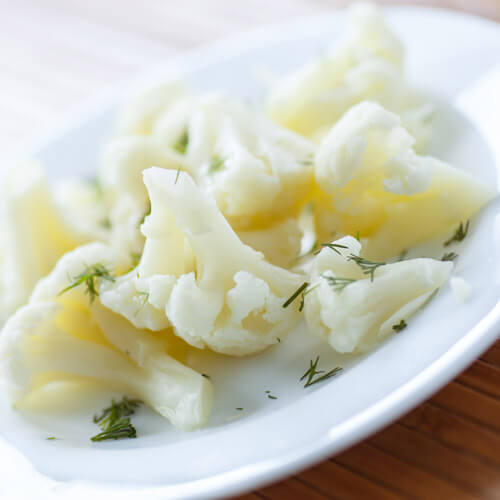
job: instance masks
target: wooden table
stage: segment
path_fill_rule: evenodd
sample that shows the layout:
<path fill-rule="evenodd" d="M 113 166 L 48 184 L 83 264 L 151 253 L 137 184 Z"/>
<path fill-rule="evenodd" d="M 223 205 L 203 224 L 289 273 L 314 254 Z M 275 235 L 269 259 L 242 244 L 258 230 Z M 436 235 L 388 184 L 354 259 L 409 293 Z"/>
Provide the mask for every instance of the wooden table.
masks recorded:
<path fill-rule="evenodd" d="M 50 126 L 75 105 L 159 60 L 206 42 L 257 26 L 326 11 L 346 3 L 324 0 L 181 0 L 0 0 L 0 151 L 13 151 L 31 136 Z M 464 373 L 431 399 L 391 426 L 347 451 L 280 483 L 243 496 L 239 500 L 276 499 L 282 500 L 369 499 L 419 498 L 427 499 L 500 498 L 500 343 L 497 343 Z M 500 0 L 444 0 L 416 2 L 471 11 L 500 21 Z"/>

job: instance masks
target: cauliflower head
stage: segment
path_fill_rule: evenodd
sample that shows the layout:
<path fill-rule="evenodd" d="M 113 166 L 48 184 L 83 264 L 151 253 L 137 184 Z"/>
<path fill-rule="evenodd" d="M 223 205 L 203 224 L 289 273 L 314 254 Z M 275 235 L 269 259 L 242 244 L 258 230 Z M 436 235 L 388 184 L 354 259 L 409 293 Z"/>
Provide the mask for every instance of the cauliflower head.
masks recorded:
<path fill-rule="evenodd" d="M 321 241 L 329 240 L 333 231 L 353 235 L 359 232 L 365 243 L 364 251 L 369 258 L 384 259 L 396 255 L 420 242 L 451 231 L 461 221 L 467 220 L 495 196 L 495 191 L 467 174 L 434 158 L 416 154 L 413 149 L 414 139 L 402 125 L 399 118 L 376 103 L 366 101 L 354 106 L 332 129 L 323 141 L 316 156 L 315 167 L 316 182 L 320 190 L 315 205 L 317 228 Z"/>
<path fill-rule="evenodd" d="M 265 227 L 276 220 L 288 217 L 298 211 L 300 203 L 307 195 L 312 181 L 311 161 L 316 149 L 308 140 L 282 128 L 245 104 L 224 96 L 214 95 L 194 98 L 190 103 L 181 102 L 165 111 L 153 128 L 153 135 L 159 143 L 172 149 L 184 137 L 183 157 L 187 165 L 186 169 L 202 189 L 213 198 L 224 215 L 235 229 L 252 229 Z"/>
<path fill-rule="evenodd" d="M 0 322 L 2 322 L 21 305 L 26 302 L 36 282 L 50 271 L 60 256 L 85 241 L 84 236 L 76 232 L 67 224 L 55 202 L 54 196 L 40 167 L 36 164 L 28 164 L 7 172 L 2 180 L 0 202 L 0 231 L 2 235 L 0 242 L 1 267 L 0 294 Z"/>
<path fill-rule="evenodd" d="M 137 269 L 122 278 L 125 283 L 104 283 L 101 295 L 102 304 L 124 315 L 134 324 L 141 320 L 138 314 L 135 318 L 125 304 L 130 304 L 130 290 L 148 290 L 147 302 L 152 306 L 162 307 L 166 317 L 177 335 L 196 348 L 207 347 L 218 352 L 239 356 L 256 353 L 275 343 L 290 330 L 299 317 L 296 307 L 286 308 L 281 306 L 302 281 L 302 277 L 266 262 L 262 254 L 243 244 L 215 204 L 194 182 L 188 174 L 155 168 L 144 171 L 144 178 L 151 200 L 151 211 L 142 228 L 146 238 L 144 252 Z M 150 328 L 157 329 L 151 322 Z M 128 291 L 122 293 L 120 287 Z M 160 320 L 158 327 L 163 326 Z"/>
<path fill-rule="evenodd" d="M 0 363 L 9 396 L 14 404 L 22 402 L 25 396 L 53 381 L 70 380 L 74 377 L 85 377 L 121 387 L 138 397 L 180 429 L 189 430 L 202 426 L 209 416 L 213 397 L 213 388 L 208 380 L 176 359 L 182 357 L 182 347 L 171 331 L 153 332 L 137 329 L 125 319 L 104 307 L 96 297 L 91 303 L 85 292 L 85 282 L 69 288 L 81 276 L 97 266 L 108 269 L 110 278 L 114 269 L 114 253 L 110 247 L 101 243 L 91 243 L 66 254 L 58 262 L 52 272 L 38 283 L 28 303 L 16 312 L 6 323 L 0 337 Z M 97 295 L 103 279 L 96 277 L 93 286 Z"/>
<path fill-rule="evenodd" d="M 426 104 L 420 103 L 417 97 L 407 85 L 403 71 L 404 54 L 402 44 L 391 31 L 385 22 L 380 8 L 371 3 L 360 2 L 352 5 L 348 11 L 347 28 L 341 39 L 322 56 L 317 58 L 281 80 L 271 90 L 268 101 L 268 112 L 275 121 L 290 129 L 307 136 L 322 137 L 324 129 L 332 126 L 352 106 L 366 99 L 377 101 L 389 109 L 400 114 L 418 136 L 419 145 L 424 147 L 429 135 L 430 125 L 429 118 L 433 108 Z"/>
<path fill-rule="evenodd" d="M 373 279 L 365 274 L 354 260 L 348 260 L 353 256 L 358 257 L 362 245 L 354 238 L 347 236 L 336 241 L 340 254 L 325 247 L 317 256 L 312 264 L 311 288 L 305 297 L 305 317 L 310 332 L 326 340 L 332 348 L 341 353 L 363 352 L 370 349 L 388 335 L 396 330 L 393 327 L 414 314 L 449 277 L 453 267 L 453 263 L 422 258 L 381 265 L 374 272 Z"/>

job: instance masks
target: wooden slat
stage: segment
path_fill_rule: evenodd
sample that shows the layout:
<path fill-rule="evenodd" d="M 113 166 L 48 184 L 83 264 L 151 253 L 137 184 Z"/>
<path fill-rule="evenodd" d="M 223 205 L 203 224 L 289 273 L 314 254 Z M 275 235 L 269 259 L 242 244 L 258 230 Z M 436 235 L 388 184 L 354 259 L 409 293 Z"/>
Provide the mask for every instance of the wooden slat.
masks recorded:
<path fill-rule="evenodd" d="M 475 389 L 483 393 L 500 399 L 500 369 L 486 363 L 482 361 L 478 360 L 461 375 L 457 379 L 457 381 L 467 386 Z"/>
<path fill-rule="evenodd" d="M 487 486 L 495 483 L 498 479 L 498 471 L 493 467 L 489 467 L 458 451 L 440 443 L 425 435 L 397 424 L 372 437 L 369 442 L 379 448 L 408 463 L 437 477 L 443 478 L 455 485 L 477 495 L 483 491 L 483 485 Z"/>
<path fill-rule="evenodd" d="M 448 412 L 436 406 L 427 403 L 422 405 L 401 420 L 402 425 L 424 434 L 446 445 L 466 453 L 472 454 L 479 458 L 489 462 L 494 466 L 500 467 L 500 433 L 493 432 L 476 423 Z"/>
<path fill-rule="evenodd" d="M 264 498 L 271 500 L 279 500 L 283 499 L 292 500 L 301 500 L 305 499 L 312 500 L 327 500 L 332 497 L 324 494 L 319 491 L 312 489 L 311 486 L 304 483 L 295 478 L 292 478 L 288 480 L 259 490 L 259 494 Z"/>
<path fill-rule="evenodd" d="M 480 359 L 488 363 L 493 365 L 498 368 L 500 368 L 500 348 L 495 345 L 485 353 L 482 355 Z"/>
<path fill-rule="evenodd" d="M 500 402 L 469 387 L 459 384 L 456 382 L 452 382 L 438 393 L 431 399 L 432 403 L 449 411 L 481 425 L 486 426 L 496 431 L 500 431 Z"/>
<path fill-rule="evenodd" d="M 458 500 L 470 498 L 470 494 L 459 487 L 418 467 L 408 463 L 395 456 L 372 445 L 365 443 L 361 444 L 341 454 L 333 459 L 336 462 L 347 466 L 361 476 L 369 478 L 386 487 L 392 489 L 400 495 L 404 495 L 411 498 L 420 498 L 428 500 L 441 500 L 447 498 Z"/>
<path fill-rule="evenodd" d="M 315 489 L 327 495 L 329 499 L 372 500 L 394 500 L 399 497 L 389 488 L 383 486 L 367 478 L 360 475 L 339 463 L 335 463 L 330 461 L 326 461 L 317 466 L 298 475 L 298 478 Z"/>

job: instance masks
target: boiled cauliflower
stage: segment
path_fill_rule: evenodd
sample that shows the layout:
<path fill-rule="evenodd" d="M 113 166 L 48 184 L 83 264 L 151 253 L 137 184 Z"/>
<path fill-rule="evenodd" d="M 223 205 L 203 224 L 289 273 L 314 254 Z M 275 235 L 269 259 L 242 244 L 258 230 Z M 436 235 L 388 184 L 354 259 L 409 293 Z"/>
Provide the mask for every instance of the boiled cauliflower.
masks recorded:
<path fill-rule="evenodd" d="M 200 187 L 213 198 L 224 215 L 235 229 L 251 229 L 262 228 L 297 212 L 301 202 L 307 195 L 312 179 L 311 160 L 315 152 L 314 146 L 307 140 L 278 126 L 243 103 L 224 96 L 196 97 L 188 111 L 183 104 L 181 111 L 176 106 L 166 110 L 153 127 L 153 134 L 157 142 L 171 148 L 179 141 L 179 134 L 184 134 L 186 142 L 183 157 L 188 168 L 181 168 L 188 171 Z"/>
<path fill-rule="evenodd" d="M 26 302 L 36 282 L 50 271 L 59 257 L 85 240 L 67 225 L 56 205 L 51 191 L 40 167 L 34 163 L 25 166 L 21 166 L 5 174 L 2 180 L 0 191 L 0 253 L 2 257 L 0 287 L 0 324 L 18 307 Z"/>
<path fill-rule="evenodd" d="M 112 271 L 115 255 L 110 247 L 100 243 L 92 243 L 67 254 L 59 261 L 52 272 L 37 285 L 27 305 L 23 307 L 5 324 L 0 339 L 0 356 L 4 378 L 12 403 L 21 402 L 24 396 L 54 380 L 67 380 L 76 375 L 118 385 L 137 396 L 180 429 L 189 430 L 199 427 L 205 423 L 210 413 L 213 391 L 209 381 L 168 354 L 176 353 L 176 343 L 171 332 L 157 334 L 137 329 L 120 316 L 103 307 L 97 299 L 91 302 L 84 292 L 84 285 L 67 288 L 79 276 L 93 266 L 101 266 Z M 100 287 L 99 277 L 95 286 Z"/>
<path fill-rule="evenodd" d="M 150 196 L 152 209 L 142 228 L 146 238 L 144 253 L 136 270 L 115 283 L 104 283 L 101 298 L 104 305 L 125 316 L 133 323 L 140 321 L 129 307 L 131 286 L 149 293 L 147 301 L 156 307 L 163 306 L 166 315 L 176 334 L 192 345 L 199 348 L 207 347 L 218 352 L 240 356 L 258 352 L 277 342 L 279 337 L 285 335 L 299 318 L 295 307 L 285 309 L 281 306 L 301 282 L 301 277 L 265 261 L 262 255 L 241 242 L 213 202 L 194 183 L 188 174 L 155 168 L 144 171 L 144 180 Z"/>
<path fill-rule="evenodd" d="M 352 106 L 366 99 L 376 100 L 392 111 L 399 113 L 405 123 L 418 137 L 419 146 L 424 147 L 429 135 L 429 119 L 433 109 L 427 104 L 422 104 L 408 87 L 403 70 L 404 56 L 402 44 L 390 30 L 383 19 L 381 10 L 373 3 L 356 3 L 349 10 L 346 31 L 341 39 L 324 55 L 310 62 L 290 75 L 286 76 L 271 89 L 268 104 L 268 112 L 273 119 L 287 128 L 308 136 L 322 136 L 324 129 L 330 127 Z"/>
<path fill-rule="evenodd" d="M 358 257 L 361 249 L 361 244 L 355 239 L 348 236 L 334 242 L 338 252 L 326 247 L 315 258 L 312 268 L 310 291 L 304 296 L 306 321 L 311 333 L 327 340 L 331 347 L 341 353 L 362 352 L 370 349 L 388 335 L 398 329 L 393 326 L 404 324 L 430 297 L 448 278 L 453 267 L 452 263 L 423 258 L 381 265 L 375 269 L 372 276 L 365 273 L 352 257 Z"/>
<path fill-rule="evenodd" d="M 322 193 L 318 193 L 315 207 L 320 240 L 329 241 L 332 231 L 353 235 L 358 232 L 365 242 L 364 250 L 367 256 L 376 259 L 383 259 L 396 255 L 420 242 L 452 231 L 459 222 L 468 219 L 495 196 L 495 191 L 469 175 L 432 157 L 417 155 L 413 149 L 414 140 L 402 125 L 399 118 L 376 103 L 364 102 L 352 108 L 332 129 L 323 141 L 316 156 L 315 165 L 315 175 L 317 183 Z"/>

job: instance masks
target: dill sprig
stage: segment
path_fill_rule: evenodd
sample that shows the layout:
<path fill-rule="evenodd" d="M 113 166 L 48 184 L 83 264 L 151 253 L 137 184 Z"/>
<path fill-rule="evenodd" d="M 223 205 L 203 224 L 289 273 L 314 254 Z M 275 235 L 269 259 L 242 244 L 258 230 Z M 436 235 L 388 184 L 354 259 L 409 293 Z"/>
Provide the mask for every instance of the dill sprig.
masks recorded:
<path fill-rule="evenodd" d="M 405 320 L 404 319 L 400 319 L 402 320 L 398 323 L 392 326 L 392 328 L 395 332 L 399 332 L 406 328 L 407 326 L 407 324 Z"/>
<path fill-rule="evenodd" d="M 103 431 L 90 438 L 93 441 L 100 441 L 112 439 L 118 439 L 127 437 L 132 438 L 136 438 L 136 430 L 130 422 L 130 416 L 133 415 L 142 402 L 137 399 L 130 399 L 124 396 L 120 402 L 116 402 L 113 398 L 111 405 L 103 410 L 100 415 L 94 415 L 93 420 Z"/>
<path fill-rule="evenodd" d="M 450 245 L 451 243 L 456 242 L 460 242 L 464 240 L 464 239 L 467 235 L 469 228 L 470 221 L 465 222 L 467 223 L 460 222 L 460 223 L 454 234 L 448 240 L 444 242 L 444 246 L 446 247 Z"/>
<path fill-rule="evenodd" d="M 267 390 L 265 392 L 269 400 L 270 399 L 275 400 L 279 398 L 271 394 L 271 391 Z"/>
<path fill-rule="evenodd" d="M 181 154 L 185 154 L 189 143 L 189 134 L 187 129 L 185 129 L 182 134 L 176 142 L 172 146 L 172 148 Z"/>
<path fill-rule="evenodd" d="M 149 299 L 149 292 L 145 292 L 142 291 L 138 292 L 138 295 L 141 296 L 140 302 L 140 306 L 139 307 L 135 313 L 134 316 L 136 316 L 143 310 Z"/>
<path fill-rule="evenodd" d="M 327 280 L 328 284 L 333 288 L 335 292 L 339 293 L 343 291 L 348 285 L 357 281 L 356 279 L 347 278 L 331 276 L 322 275 L 323 278 Z"/>
<path fill-rule="evenodd" d="M 321 247 L 325 247 L 330 249 L 334 251 L 339 255 L 341 255 L 341 253 L 339 249 L 348 249 L 348 247 L 347 246 L 335 243 L 325 243 L 321 244 Z"/>
<path fill-rule="evenodd" d="M 96 296 L 100 296 L 96 287 L 98 279 L 104 279 L 108 281 L 114 282 L 115 279 L 103 264 L 98 263 L 91 266 L 87 266 L 83 272 L 73 278 L 68 278 L 72 283 L 57 294 L 59 296 L 72 289 L 77 287 L 82 284 L 85 284 L 86 288 L 85 293 L 89 295 L 90 304 L 91 302 L 92 304 Z"/>
<path fill-rule="evenodd" d="M 208 173 L 211 174 L 215 172 L 224 167 L 224 164 L 226 160 L 226 158 L 215 156 L 210 164 L 208 168 Z"/>
<path fill-rule="evenodd" d="M 449 252 L 451 253 L 444 253 L 442 257 L 441 256 L 441 261 L 454 261 L 458 256 L 459 255 L 453 252 Z"/>
<path fill-rule="evenodd" d="M 139 221 L 139 226 L 143 224 L 145 221 L 146 217 L 150 215 L 151 213 L 151 204 L 148 200 L 148 206 L 143 215 Z"/>
<path fill-rule="evenodd" d="M 108 426 L 105 430 L 90 438 L 92 442 L 96 442 L 113 439 L 115 440 L 125 438 L 136 438 L 137 436 L 135 427 L 131 424 L 129 418 L 124 418 L 117 421 L 113 424 Z"/>
<path fill-rule="evenodd" d="M 289 305 L 293 303 L 296 298 L 307 288 L 309 284 L 308 282 L 304 282 L 282 305 L 283 308 L 287 308 Z"/>
<path fill-rule="evenodd" d="M 307 378 L 305 383 L 304 388 L 306 388 L 314 384 L 328 379 L 334 376 L 342 370 L 342 367 L 338 366 L 327 372 L 317 369 L 319 362 L 319 354 L 314 361 L 310 359 L 310 365 L 308 369 L 302 376 L 299 381 L 302 381 Z M 321 375 L 315 379 L 314 377 L 318 375 Z"/>
<path fill-rule="evenodd" d="M 369 275 L 372 282 L 374 278 L 374 273 L 376 269 L 386 264 L 386 262 L 379 262 L 371 261 L 362 257 L 358 256 L 354 254 L 350 254 L 347 259 L 356 263 L 362 270 L 364 275 Z"/>

